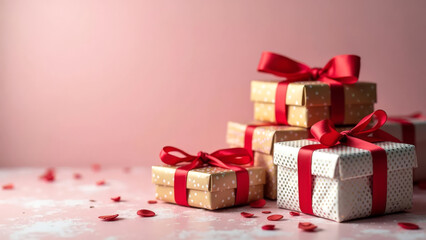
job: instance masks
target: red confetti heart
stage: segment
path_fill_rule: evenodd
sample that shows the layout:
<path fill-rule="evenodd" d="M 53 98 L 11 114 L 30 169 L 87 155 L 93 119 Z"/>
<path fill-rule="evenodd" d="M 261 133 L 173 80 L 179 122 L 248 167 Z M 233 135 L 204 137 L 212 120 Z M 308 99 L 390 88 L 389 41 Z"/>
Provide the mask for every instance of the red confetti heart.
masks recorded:
<path fill-rule="evenodd" d="M 399 222 L 398 225 L 403 228 L 405 229 L 414 230 L 419 229 L 419 226 L 415 224 L 406 222 Z"/>
<path fill-rule="evenodd" d="M 254 208 L 262 208 L 266 203 L 267 202 L 263 199 L 261 199 L 250 203 L 250 206 Z"/>
<path fill-rule="evenodd" d="M 317 226 L 311 223 L 307 222 L 299 222 L 299 226 L 298 224 L 299 229 L 301 229 L 305 231 L 314 231 L 317 227 Z"/>
<path fill-rule="evenodd" d="M 292 216 L 298 216 L 301 214 L 297 212 L 290 212 L 288 213 Z"/>
<path fill-rule="evenodd" d="M 40 179 L 44 180 L 48 182 L 54 181 L 55 179 L 55 173 L 53 168 L 48 168 L 44 174 L 40 176 Z"/>
<path fill-rule="evenodd" d="M 158 202 L 155 200 L 148 200 L 148 204 L 155 204 Z"/>
<path fill-rule="evenodd" d="M 420 182 L 419 181 L 417 185 L 420 189 L 425 190 L 426 190 L 426 181 L 421 181 Z"/>
<path fill-rule="evenodd" d="M 270 214 L 272 212 L 270 211 L 262 211 L 263 214 Z"/>
<path fill-rule="evenodd" d="M 80 175 L 82 174 L 76 173 L 73 174 L 74 179 L 81 179 L 82 176 Z"/>
<path fill-rule="evenodd" d="M 250 218 L 254 216 L 254 214 L 253 213 L 241 212 L 241 216 L 243 216 L 245 218 Z"/>
<path fill-rule="evenodd" d="M 274 230 L 275 229 L 275 225 L 263 225 L 262 228 L 264 230 Z"/>
<path fill-rule="evenodd" d="M 113 200 L 115 202 L 119 202 L 121 199 L 121 197 L 119 196 L 115 197 L 112 197 L 111 200 Z"/>
<path fill-rule="evenodd" d="M 92 166 L 91 166 L 93 171 L 97 172 L 101 170 L 101 168 L 100 164 L 92 164 Z"/>
<path fill-rule="evenodd" d="M 283 217 L 283 215 L 275 214 L 276 215 L 271 215 L 266 218 L 270 221 L 277 221 L 282 219 Z"/>
<path fill-rule="evenodd" d="M 140 216 L 145 217 L 152 217 L 156 215 L 154 212 L 146 209 L 142 209 L 138 211 L 137 210 L 137 214 Z"/>
<path fill-rule="evenodd" d="M 96 185 L 101 186 L 101 185 L 105 185 L 105 180 L 100 180 L 96 182 Z"/>
<path fill-rule="evenodd" d="M 111 221 L 116 219 L 119 215 L 120 214 L 117 214 L 113 215 L 109 215 L 101 216 L 97 217 L 105 221 Z"/>
<path fill-rule="evenodd" d="M 11 183 L 7 184 L 6 184 L 2 186 L 2 189 L 5 190 L 10 190 L 14 189 L 14 185 Z"/>

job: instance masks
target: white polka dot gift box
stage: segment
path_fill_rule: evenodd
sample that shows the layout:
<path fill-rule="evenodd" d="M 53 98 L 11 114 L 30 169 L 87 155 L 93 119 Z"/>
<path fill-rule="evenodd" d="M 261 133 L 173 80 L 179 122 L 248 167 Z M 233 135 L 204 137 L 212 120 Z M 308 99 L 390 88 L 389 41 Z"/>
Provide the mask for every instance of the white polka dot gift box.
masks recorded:
<path fill-rule="evenodd" d="M 376 99 L 376 83 L 358 82 L 360 63 L 360 57 L 353 55 L 340 55 L 333 58 L 322 68 L 312 68 L 288 58 L 274 53 L 264 52 L 259 63 L 258 71 L 272 74 L 286 79 L 279 81 L 267 81 L 257 80 L 251 82 L 251 99 L 254 103 L 254 116 L 255 120 L 308 128 L 322 119 L 330 119 L 337 124 L 355 124 L 364 116 L 373 112 Z"/>
<path fill-rule="evenodd" d="M 376 215 L 386 214 L 410 209 L 412 205 L 413 182 L 413 170 L 417 165 L 415 147 L 412 145 L 386 141 L 382 142 L 373 141 L 377 137 L 366 137 L 364 132 L 358 126 L 351 130 L 339 133 L 328 126 L 319 131 L 326 134 L 313 135 L 322 142 L 310 140 L 301 140 L 275 143 L 274 158 L 274 163 L 278 165 L 278 207 L 299 211 L 339 222 Z M 326 139 L 330 137 L 336 138 L 332 141 Z M 329 122 L 329 120 L 324 120 L 319 123 Z"/>
<path fill-rule="evenodd" d="M 196 156 L 186 155 L 186 158 L 181 158 L 183 163 L 191 162 L 187 165 L 181 166 L 172 165 L 152 166 L 152 182 L 156 185 L 155 195 L 157 199 L 172 203 L 176 203 L 180 205 L 202 208 L 211 210 L 249 203 L 263 198 L 263 190 L 265 182 L 265 170 L 261 167 L 247 167 L 248 162 L 244 162 L 244 167 L 240 167 L 226 162 L 226 157 L 230 157 L 228 153 L 222 154 L 224 163 L 217 152 L 237 149 L 237 151 L 244 151 L 245 155 L 250 156 L 244 148 L 225 149 L 217 151 L 211 155 L 201 152 Z M 176 178 L 182 176 L 182 172 L 184 172 L 183 178 Z M 174 147 L 165 147 L 166 150 Z M 177 150 L 185 155 L 187 153 Z M 173 159 L 169 162 L 175 162 Z M 162 157 L 163 162 L 166 162 Z"/>

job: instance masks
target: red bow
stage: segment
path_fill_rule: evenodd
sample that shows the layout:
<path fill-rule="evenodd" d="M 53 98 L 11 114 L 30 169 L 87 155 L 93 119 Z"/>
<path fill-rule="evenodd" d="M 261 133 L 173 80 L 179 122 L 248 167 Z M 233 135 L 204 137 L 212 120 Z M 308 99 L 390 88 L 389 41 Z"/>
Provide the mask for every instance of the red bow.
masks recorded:
<path fill-rule="evenodd" d="M 209 165 L 232 170 L 236 172 L 237 187 L 236 194 L 235 205 L 247 203 L 249 190 L 249 178 L 247 170 L 243 167 L 235 165 L 245 165 L 251 163 L 253 159 L 249 152 L 243 148 L 237 148 L 221 149 L 210 154 L 201 151 L 195 156 L 189 154 L 177 148 L 169 146 L 165 146 L 160 153 L 160 159 L 165 163 L 171 165 L 177 165 L 181 163 L 189 162 L 189 164 L 184 165 L 176 169 L 174 180 L 174 190 L 175 202 L 180 205 L 188 206 L 186 185 L 188 172 L 193 169 Z M 180 157 L 170 154 L 173 152 L 177 152 L 183 155 L 185 157 Z"/>
<path fill-rule="evenodd" d="M 360 57 L 355 55 L 340 55 L 333 58 L 322 68 L 311 68 L 304 64 L 283 56 L 270 52 L 263 52 L 258 67 L 258 71 L 263 72 L 270 73 L 280 77 L 284 77 L 288 79 L 279 83 L 276 91 L 275 108 L 276 123 L 288 125 L 287 117 L 286 100 L 287 87 L 289 83 L 298 81 L 317 80 L 329 84 L 331 92 L 331 119 L 337 123 L 344 123 L 344 93 L 343 84 L 352 84 L 357 83 L 360 69 Z"/>
<path fill-rule="evenodd" d="M 372 215 L 383 214 L 386 208 L 387 186 L 387 158 L 386 151 L 373 143 L 380 141 L 387 141 L 400 142 L 395 137 L 379 129 L 386 121 L 388 115 L 382 110 L 378 110 L 363 118 L 355 127 L 348 131 L 337 132 L 333 124 L 330 120 L 323 120 L 313 125 L 311 129 L 311 133 L 320 144 L 308 145 L 301 148 L 298 154 L 298 168 L 299 190 L 299 202 L 301 211 L 309 214 L 313 214 L 312 205 L 312 177 L 311 173 L 312 155 L 315 150 L 329 148 L 339 145 L 344 145 L 367 150 L 371 153 L 373 161 L 372 192 Z M 373 124 L 370 124 L 374 117 L 377 121 Z"/>

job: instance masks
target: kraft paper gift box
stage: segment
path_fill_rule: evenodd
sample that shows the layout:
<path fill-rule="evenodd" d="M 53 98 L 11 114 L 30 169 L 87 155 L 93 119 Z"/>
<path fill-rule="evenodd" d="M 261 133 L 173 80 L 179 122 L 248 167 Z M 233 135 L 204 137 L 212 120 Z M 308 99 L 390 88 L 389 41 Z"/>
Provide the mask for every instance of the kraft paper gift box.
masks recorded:
<path fill-rule="evenodd" d="M 340 145 L 332 148 L 317 150 L 313 153 L 311 174 L 313 175 L 312 192 L 312 208 L 314 215 L 339 222 L 370 216 L 372 208 L 372 176 L 373 170 L 371 153 L 361 149 Z M 389 142 L 374 143 L 385 150 L 387 154 L 387 193 L 385 214 L 411 209 L 412 204 L 412 194 L 413 190 L 412 179 L 413 168 L 416 167 L 416 154 L 414 145 Z M 319 143 L 309 140 L 294 141 L 275 143 L 274 163 L 278 165 L 278 207 L 293 210 L 300 211 L 299 203 L 298 170 L 297 156 L 300 148 L 304 146 Z"/>
<path fill-rule="evenodd" d="M 426 180 L 426 118 L 422 117 L 415 117 L 405 116 L 407 117 L 392 118 L 391 116 L 385 124 L 381 129 L 389 133 L 405 143 L 412 144 L 416 145 L 416 151 L 418 162 L 418 167 L 414 171 L 414 182 Z"/>
<path fill-rule="evenodd" d="M 273 147 L 275 142 L 305 139 L 310 136 L 309 129 L 289 126 L 257 126 L 253 132 L 252 145 L 252 150 L 254 153 L 254 166 L 264 167 L 266 171 L 266 180 L 264 194 L 266 198 L 273 200 L 277 199 L 277 168 L 273 161 Z M 245 131 L 248 125 L 234 122 L 228 122 L 226 140 L 227 144 L 232 147 L 244 147 Z M 339 127 L 338 130 L 347 130 L 349 127 Z"/>
<path fill-rule="evenodd" d="M 234 171 L 217 167 L 209 166 L 198 168 L 189 171 L 187 177 L 187 193 L 189 206 L 212 210 L 234 206 L 236 187 L 236 175 Z M 166 165 L 164 166 L 152 166 L 152 181 L 156 186 L 155 195 L 157 199 L 172 203 L 175 203 L 174 194 L 174 175 L 177 167 Z M 263 198 L 263 191 L 265 180 L 265 170 L 260 167 L 246 167 L 249 174 L 249 179 L 250 183 L 249 190 L 248 202 L 256 201 Z"/>
<path fill-rule="evenodd" d="M 305 128 L 310 127 L 315 123 L 324 119 L 330 119 L 330 109 L 331 101 L 329 85 L 322 82 L 314 81 L 308 81 L 304 82 L 293 82 L 288 85 L 286 97 L 287 113 L 288 124 L 292 126 L 304 127 Z M 374 111 L 374 104 L 376 101 L 376 83 L 358 82 L 354 84 L 344 85 L 344 99 L 345 103 L 344 122 L 338 122 L 335 124 L 355 124 L 365 116 Z M 251 99 L 254 103 L 254 119 L 259 121 L 276 122 L 275 113 L 275 97 L 278 81 L 268 81 L 256 80 L 251 82 Z"/>

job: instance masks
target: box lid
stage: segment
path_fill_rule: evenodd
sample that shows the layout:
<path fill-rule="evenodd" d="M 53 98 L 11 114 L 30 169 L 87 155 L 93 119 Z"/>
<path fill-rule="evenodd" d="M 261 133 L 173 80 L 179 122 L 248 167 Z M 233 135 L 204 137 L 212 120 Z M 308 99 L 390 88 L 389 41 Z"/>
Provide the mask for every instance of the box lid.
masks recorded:
<path fill-rule="evenodd" d="M 213 192 L 236 188 L 236 175 L 234 171 L 217 167 L 208 166 L 205 167 L 194 169 L 188 172 L 187 181 L 187 189 L 199 190 Z M 163 165 L 165 166 L 152 166 L 152 182 L 157 185 L 174 186 L 174 176 L 177 166 Z M 260 185 L 265 184 L 265 172 L 264 168 L 258 167 L 245 167 L 249 173 L 250 186 L 255 185 Z"/>
<path fill-rule="evenodd" d="M 296 82 L 288 84 L 286 99 L 286 104 L 293 106 L 327 106 L 331 105 L 330 90 L 329 85 L 318 81 L 306 81 L 304 82 Z M 344 86 L 345 96 L 345 104 L 372 104 L 376 102 L 376 84 L 367 82 L 357 82 L 357 83 Z M 259 80 L 251 81 L 251 100 L 255 102 L 275 103 L 275 94 L 278 83 L 278 81 Z"/>
<path fill-rule="evenodd" d="M 372 158 L 370 152 L 366 150 L 340 145 L 336 147 L 325 149 L 316 150 L 313 154 L 312 159 L 312 175 L 330 178 L 343 180 L 373 175 Z M 380 142 L 375 144 L 381 147 L 387 152 L 388 167 L 388 171 L 417 167 L 417 163 L 415 149 L 414 145 L 390 142 Z M 317 144 L 318 142 L 307 140 L 298 140 L 292 141 L 275 143 L 274 159 L 274 163 L 280 166 L 297 170 L 297 158 L 300 147 L 312 144 Z"/>

